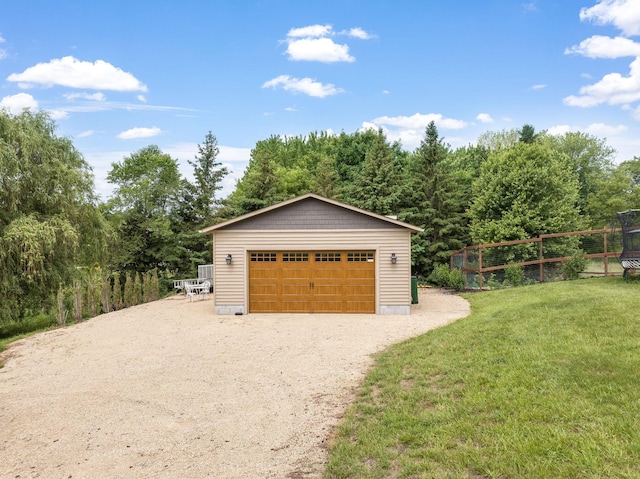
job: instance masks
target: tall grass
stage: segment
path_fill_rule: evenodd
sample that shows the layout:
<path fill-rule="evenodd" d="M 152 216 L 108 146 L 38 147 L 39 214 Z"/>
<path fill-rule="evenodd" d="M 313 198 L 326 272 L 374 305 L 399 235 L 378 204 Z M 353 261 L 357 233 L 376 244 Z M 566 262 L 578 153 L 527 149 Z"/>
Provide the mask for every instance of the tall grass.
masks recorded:
<path fill-rule="evenodd" d="M 549 283 L 466 295 L 472 306 L 472 316 L 396 346 L 377 357 L 377 364 L 366 378 L 356 402 L 351 407 L 332 444 L 326 478 L 600 478 L 640 478 L 640 298 L 640 284 L 636 281 L 624 282 L 620 277 Z"/>

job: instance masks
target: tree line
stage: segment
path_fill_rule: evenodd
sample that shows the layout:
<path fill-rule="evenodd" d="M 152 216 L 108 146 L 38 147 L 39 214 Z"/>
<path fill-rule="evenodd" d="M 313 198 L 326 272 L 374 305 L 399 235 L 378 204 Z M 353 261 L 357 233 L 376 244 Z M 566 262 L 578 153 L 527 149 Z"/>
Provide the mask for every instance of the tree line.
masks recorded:
<path fill-rule="evenodd" d="M 615 165 L 615 151 L 603 140 L 582 132 L 551 135 L 528 124 L 519 129 L 487 132 L 475 144 L 453 149 L 446 143 L 433 122 L 428 125 L 418 149 L 408 152 L 397 142 L 390 142 L 381 129 L 331 135 L 320 131 L 297 137 L 272 136 L 257 143 L 251 152 L 249 165 L 227 199 L 218 197 L 228 170 L 221 164 L 216 136 L 208 131 L 190 165 L 194 175 L 191 181 L 179 174 L 178 161 L 152 144 L 113 163 L 106 179 L 114 186 L 112 196 L 103 202 L 96 196 L 91 169 L 70 139 L 56 135 L 56 124 L 45 112 L 16 114 L 0 113 L 0 324 L 48 311 L 57 314 L 60 290 L 71 291 L 80 284 L 89 290 L 91 272 L 100 271 L 102 289 L 108 282 L 110 299 L 125 293 L 120 279 L 156 272 L 159 295 L 169 290 L 173 278 L 196 276 L 197 265 L 211 263 L 211 237 L 197 233 L 202 228 L 310 192 L 384 215 L 389 215 L 425 229 L 412 238 L 413 274 L 427 277 L 438 265 L 447 263 L 450 252 L 470 244 L 526 239 L 543 234 L 608 226 L 617 211 L 640 207 L 640 157 Z M 107 303 L 94 311 L 112 310 L 115 305 Z M 91 294 L 84 291 L 86 305 Z"/>

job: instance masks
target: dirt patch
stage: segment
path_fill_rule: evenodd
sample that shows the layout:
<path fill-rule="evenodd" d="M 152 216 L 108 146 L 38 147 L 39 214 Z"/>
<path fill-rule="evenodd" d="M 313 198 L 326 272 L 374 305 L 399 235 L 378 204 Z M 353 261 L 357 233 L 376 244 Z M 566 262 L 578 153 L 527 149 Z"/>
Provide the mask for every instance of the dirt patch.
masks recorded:
<path fill-rule="evenodd" d="M 320 478 L 327 458 L 326 442 L 353 397 L 354 391 L 372 362 L 371 355 L 396 342 L 414 336 L 469 314 L 468 304 L 460 297 L 435 290 L 422 290 L 410 316 L 342 315 L 272 315 L 214 316 L 212 301 L 189 301 L 175 297 L 105 315 L 77 325 L 32 336 L 12 344 L 6 354 L 5 366 L 0 372 L 0 477 L 17 478 L 284 478 Z"/>

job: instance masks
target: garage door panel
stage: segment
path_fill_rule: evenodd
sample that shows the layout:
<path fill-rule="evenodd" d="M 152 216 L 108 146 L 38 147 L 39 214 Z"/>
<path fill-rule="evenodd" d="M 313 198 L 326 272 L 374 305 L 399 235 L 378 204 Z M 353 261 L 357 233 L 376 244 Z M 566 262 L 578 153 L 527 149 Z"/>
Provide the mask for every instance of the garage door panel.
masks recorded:
<path fill-rule="evenodd" d="M 357 313 L 368 313 L 375 312 L 375 272 L 374 253 L 370 251 L 356 252 L 322 251 L 324 252 L 249 252 L 249 312 L 336 313 L 344 312 Z"/>
<path fill-rule="evenodd" d="M 310 282 L 311 277 L 309 267 L 308 269 L 308 265 L 306 268 L 294 267 L 296 268 L 283 267 L 281 274 L 282 280 L 304 280 Z"/>
<path fill-rule="evenodd" d="M 350 313 L 368 313 L 372 314 L 375 313 L 375 308 L 374 304 L 370 301 L 346 301 L 346 308 L 345 312 Z"/>
<path fill-rule="evenodd" d="M 315 300 L 314 303 L 314 311 L 312 312 L 319 313 L 339 313 L 344 312 L 344 308 L 343 301 L 331 301 Z"/>
<path fill-rule="evenodd" d="M 281 303 L 282 307 L 281 312 L 286 313 L 306 313 L 310 312 L 311 305 L 311 301 L 289 300 L 283 299 Z"/>
<path fill-rule="evenodd" d="M 308 282 L 301 284 L 282 284 L 282 297 L 291 296 L 299 297 L 304 296 L 309 296 L 309 291 L 310 287 Z"/>
<path fill-rule="evenodd" d="M 361 296 L 366 297 L 373 296 L 371 293 L 371 285 L 351 285 L 346 288 L 346 293 L 347 297 L 352 296 Z"/>
<path fill-rule="evenodd" d="M 274 313 L 281 312 L 281 305 L 279 301 L 264 301 L 257 299 L 251 300 L 251 310 L 254 312 L 270 313 Z"/>

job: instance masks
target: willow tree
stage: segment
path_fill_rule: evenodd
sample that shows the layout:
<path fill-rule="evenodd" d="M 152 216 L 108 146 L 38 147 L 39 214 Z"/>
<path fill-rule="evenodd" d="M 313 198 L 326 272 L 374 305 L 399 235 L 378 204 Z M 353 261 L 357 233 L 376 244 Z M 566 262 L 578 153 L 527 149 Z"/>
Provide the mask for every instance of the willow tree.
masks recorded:
<path fill-rule="evenodd" d="M 0 322 L 19 319 L 31 312 L 35 313 L 53 304 L 54 295 L 60 285 L 69 281 L 80 261 L 94 261 L 102 257 L 106 225 L 96 206 L 91 169 L 69 139 L 55 135 L 55 123 L 44 113 L 25 112 L 15 116 L 0 110 Z"/>

